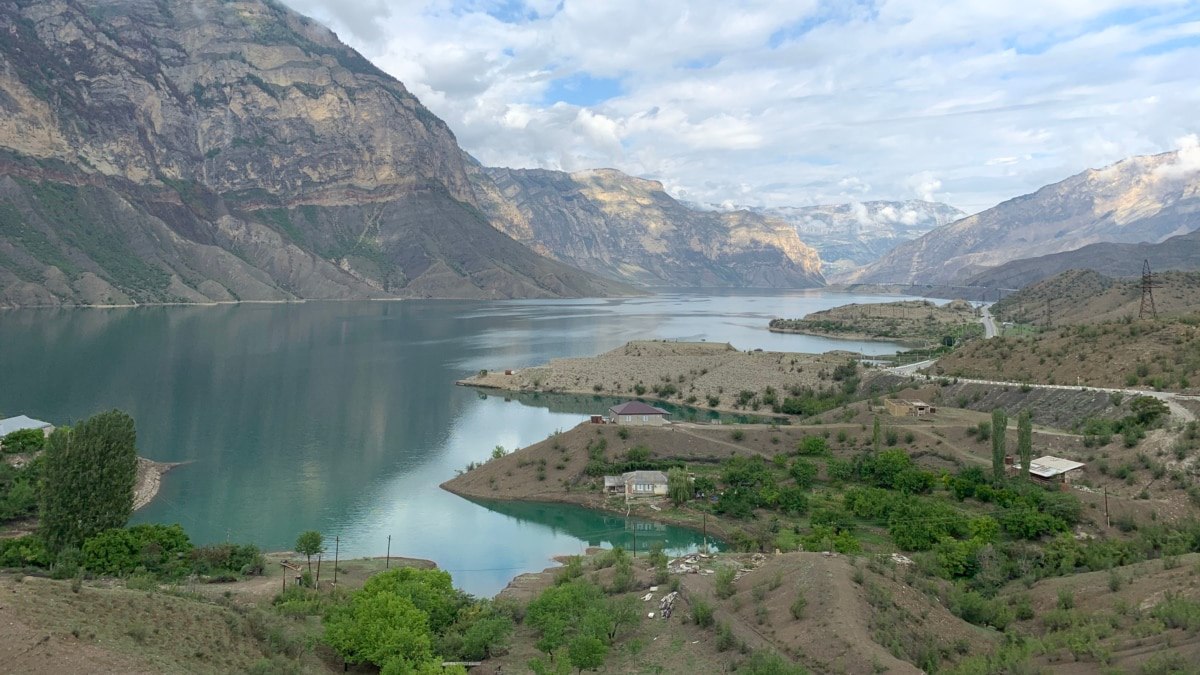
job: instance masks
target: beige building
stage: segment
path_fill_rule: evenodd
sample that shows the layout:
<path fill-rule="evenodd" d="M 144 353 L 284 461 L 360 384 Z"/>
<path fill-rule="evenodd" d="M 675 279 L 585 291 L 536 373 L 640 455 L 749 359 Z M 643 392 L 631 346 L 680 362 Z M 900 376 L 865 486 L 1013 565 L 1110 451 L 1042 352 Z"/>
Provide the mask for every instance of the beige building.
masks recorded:
<path fill-rule="evenodd" d="M 622 475 L 625 489 L 625 496 L 627 500 L 632 498 L 645 497 L 665 496 L 668 492 L 668 480 L 666 474 L 661 471 L 643 471 L 628 472 Z"/>
<path fill-rule="evenodd" d="M 667 424 L 669 413 L 663 410 L 639 401 L 632 401 L 615 406 L 609 409 L 609 422 L 614 424 L 648 426 L 659 426 Z"/>
<path fill-rule="evenodd" d="M 936 407 L 918 400 L 893 399 L 889 398 L 884 400 L 885 408 L 890 415 L 897 417 L 922 417 L 936 413 Z"/>

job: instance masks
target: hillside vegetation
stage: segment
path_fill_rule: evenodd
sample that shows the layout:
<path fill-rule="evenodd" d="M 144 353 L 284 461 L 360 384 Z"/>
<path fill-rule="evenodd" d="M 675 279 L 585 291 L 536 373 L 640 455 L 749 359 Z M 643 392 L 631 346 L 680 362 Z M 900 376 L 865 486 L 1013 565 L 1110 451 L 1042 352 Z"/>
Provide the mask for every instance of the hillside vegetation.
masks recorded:
<path fill-rule="evenodd" d="M 802 319 L 773 319 L 768 326 L 772 332 L 789 332 L 845 338 L 897 340 L 953 344 L 960 339 L 982 333 L 975 308 L 966 301 L 957 300 L 941 305 L 925 300 L 910 300 L 886 303 L 850 304 L 808 314 Z"/>
<path fill-rule="evenodd" d="M 1097 324 L 1140 317 L 1141 297 L 1141 278 L 1114 279 L 1091 270 L 1069 270 L 1046 280 L 1032 285 L 1004 298 L 992 307 L 992 313 L 1000 320 L 1043 327 L 1064 324 Z M 1154 302 L 1159 318 L 1176 317 L 1200 311 L 1200 272 L 1166 272 L 1154 275 L 1154 281 L 1160 287 L 1153 289 Z"/>

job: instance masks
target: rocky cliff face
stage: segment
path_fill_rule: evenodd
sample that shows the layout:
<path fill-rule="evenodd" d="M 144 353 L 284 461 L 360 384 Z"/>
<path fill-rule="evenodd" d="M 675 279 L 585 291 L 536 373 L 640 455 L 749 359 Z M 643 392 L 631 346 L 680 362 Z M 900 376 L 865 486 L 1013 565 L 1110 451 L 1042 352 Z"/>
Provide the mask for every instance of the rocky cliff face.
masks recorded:
<path fill-rule="evenodd" d="M 828 276 L 848 272 L 875 261 L 900 244 L 915 239 L 936 228 L 968 215 L 948 204 L 915 200 L 901 201 L 873 201 L 803 207 L 780 207 L 755 210 L 766 215 L 782 219 L 793 226 L 802 240 L 816 249 L 824 262 L 824 271 Z"/>
<path fill-rule="evenodd" d="M 609 168 L 568 174 L 559 171 L 486 168 L 473 164 L 469 169 L 478 199 L 494 226 L 537 251 L 590 272 L 618 280 L 651 286 L 706 287 L 804 288 L 824 285 L 819 254 L 799 239 L 794 229 L 783 220 L 748 211 L 720 212 L 692 209 L 669 196 L 659 182 L 630 176 Z"/>
<path fill-rule="evenodd" d="M 537 255 L 487 225 L 452 132 L 399 83 L 374 67 L 322 26 L 267 0 L 0 0 L 0 305 L 396 297 L 514 297 L 598 294 L 625 289 Z"/>
<path fill-rule="evenodd" d="M 959 283 L 991 267 L 1014 260 L 1073 250 L 1097 242 L 1131 243 L 1156 242 L 1200 228 L 1200 156 L 1182 151 L 1150 156 L 1135 157 L 1098 170 L 1090 170 L 988 210 L 934 230 L 916 240 L 899 246 L 874 264 L 838 279 L 850 282 L 872 282 Z"/>

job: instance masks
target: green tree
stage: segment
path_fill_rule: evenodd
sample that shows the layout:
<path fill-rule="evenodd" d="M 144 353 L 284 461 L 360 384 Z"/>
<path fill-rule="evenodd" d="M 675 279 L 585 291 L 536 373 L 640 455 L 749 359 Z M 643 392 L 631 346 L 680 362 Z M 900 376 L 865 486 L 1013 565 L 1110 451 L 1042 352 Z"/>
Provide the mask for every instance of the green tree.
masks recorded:
<path fill-rule="evenodd" d="M 800 458 L 796 458 L 789 469 L 789 473 L 796 482 L 796 486 L 806 489 L 811 488 L 817 477 L 818 473 L 818 466 L 812 462 Z"/>
<path fill-rule="evenodd" d="M 357 593 L 348 604 L 337 606 L 325 618 L 325 640 L 347 663 L 370 663 L 379 666 L 386 664 L 396 672 L 405 672 L 397 667 L 405 664 L 415 666 L 428 660 L 432 655 L 432 640 L 427 614 L 416 607 L 410 599 L 391 593 Z M 392 664 L 397 659 L 403 663 Z"/>
<path fill-rule="evenodd" d="M 581 672 L 585 670 L 597 670 L 603 665 L 608 649 L 604 642 L 597 638 L 589 635 L 580 635 L 571 641 L 568 647 L 568 657 L 572 666 L 576 668 Z"/>
<path fill-rule="evenodd" d="M 1032 445 L 1032 421 L 1030 411 L 1024 410 L 1019 414 L 1018 421 L 1018 453 L 1022 467 L 1022 475 L 1028 479 L 1033 454 Z"/>
<path fill-rule="evenodd" d="M 1006 439 L 1007 413 L 1002 409 L 995 409 L 992 414 L 992 452 L 993 480 L 999 482 L 1004 478 L 1005 473 L 1004 460 L 1006 449 Z"/>
<path fill-rule="evenodd" d="M 299 535 L 296 541 L 295 546 L 297 552 L 306 555 L 310 573 L 312 568 L 311 561 L 311 557 L 319 554 L 324 551 L 323 544 L 323 535 L 317 531 L 310 530 L 304 532 Z"/>
<path fill-rule="evenodd" d="M 872 444 L 874 452 L 879 453 L 881 449 L 882 440 L 881 423 L 878 415 L 876 415 L 873 421 Z"/>
<path fill-rule="evenodd" d="M 80 547 L 89 538 L 105 530 L 124 527 L 132 512 L 137 469 L 136 434 L 134 422 L 125 412 L 114 410 L 96 415 L 72 428 L 59 428 L 48 438 L 43 466 L 39 508 L 41 533 L 51 551 L 58 552 L 69 547 Z"/>
<path fill-rule="evenodd" d="M 668 482 L 668 494 L 670 498 L 677 506 L 685 503 L 691 499 L 692 493 L 692 489 L 691 480 L 684 469 L 675 467 L 668 470 L 667 474 Z"/>
<path fill-rule="evenodd" d="M 41 429 L 25 429 L 12 432 L 0 439 L 0 448 L 6 453 L 30 453 L 40 451 L 44 446 L 46 438 Z"/>

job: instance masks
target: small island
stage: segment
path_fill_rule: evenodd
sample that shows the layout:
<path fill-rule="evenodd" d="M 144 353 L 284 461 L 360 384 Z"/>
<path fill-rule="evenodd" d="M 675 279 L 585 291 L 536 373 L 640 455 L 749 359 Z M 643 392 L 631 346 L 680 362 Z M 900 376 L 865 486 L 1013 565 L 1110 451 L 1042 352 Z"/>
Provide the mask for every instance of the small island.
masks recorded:
<path fill-rule="evenodd" d="M 907 300 L 886 303 L 850 304 L 812 313 L 801 319 L 773 319 L 768 326 L 770 331 L 780 333 L 793 333 L 860 340 L 884 340 L 919 345 L 935 342 L 950 344 L 961 339 L 983 334 L 976 308 L 965 300 L 954 300 L 940 306 L 928 300 Z"/>

